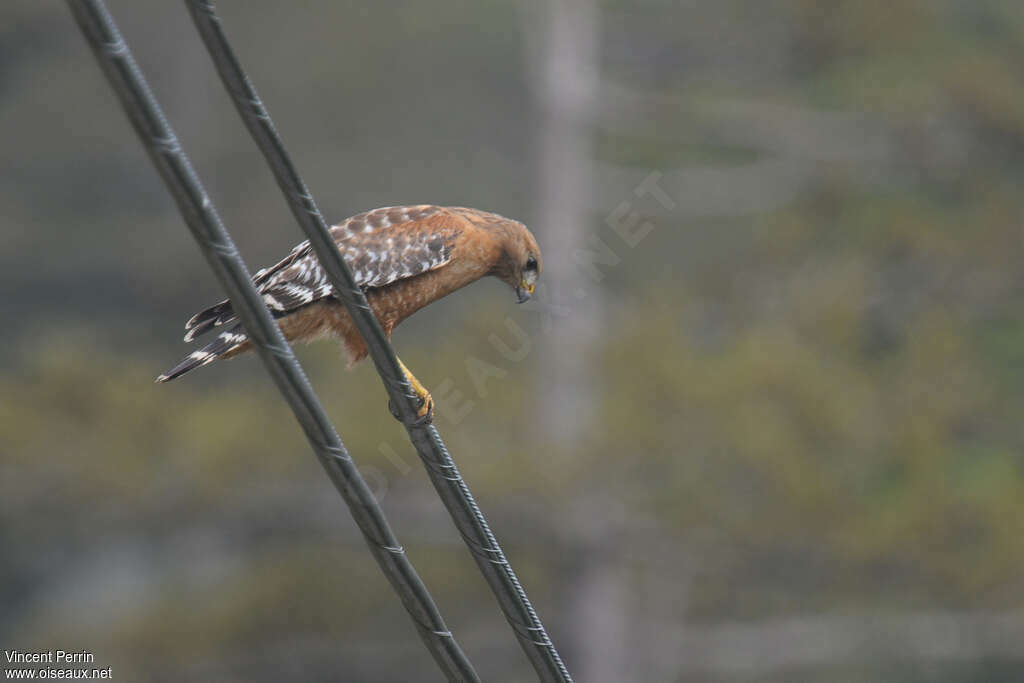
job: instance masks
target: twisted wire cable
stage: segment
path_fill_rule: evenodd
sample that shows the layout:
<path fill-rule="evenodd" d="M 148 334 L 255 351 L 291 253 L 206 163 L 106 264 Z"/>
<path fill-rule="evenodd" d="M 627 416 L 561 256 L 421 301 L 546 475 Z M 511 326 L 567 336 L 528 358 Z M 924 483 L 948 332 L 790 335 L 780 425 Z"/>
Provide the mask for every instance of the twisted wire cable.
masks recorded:
<path fill-rule="evenodd" d="M 368 347 L 370 355 L 435 488 L 499 604 L 517 639 L 541 681 L 565 683 L 572 679 L 559 654 L 434 426 L 417 419 L 413 393 L 390 344 L 332 239 L 320 211 L 287 152 L 270 116 L 230 44 L 211 0 L 184 0 L 225 87 L 250 133 L 266 159 L 295 217 L 328 275 L 337 295 L 344 303 Z"/>
<path fill-rule="evenodd" d="M 238 251 L 155 98 L 112 17 L 101 0 L 68 0 L 69 8 L 153 162 L 175 200 L 194 238 L 228 295 L 254 346 L 299 422 L 327 474 L 347 504 L 374 557 L 410 615 L 423 642 L 449 681 L 480 681 L 476 673 L 449 630 L 431 596 L 392 531 L 382 511 L 330 421 L 292 351 L 255 288 Z"/>

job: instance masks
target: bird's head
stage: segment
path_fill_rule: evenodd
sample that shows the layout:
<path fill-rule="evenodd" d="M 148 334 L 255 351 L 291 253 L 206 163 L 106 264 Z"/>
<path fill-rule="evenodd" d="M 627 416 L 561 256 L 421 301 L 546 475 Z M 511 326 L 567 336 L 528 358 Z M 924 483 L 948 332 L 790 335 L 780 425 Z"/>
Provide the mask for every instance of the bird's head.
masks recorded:
<path fill-rule="evenodd" d="M 518 303 L 525 303 L 532 295 L 542 267 L 540 249 L 531 232 L 521 223 L 514 221 L 508 221 L 503 231 L 503 253 L 495 274 L 512 287 L 516 294 Z"/>

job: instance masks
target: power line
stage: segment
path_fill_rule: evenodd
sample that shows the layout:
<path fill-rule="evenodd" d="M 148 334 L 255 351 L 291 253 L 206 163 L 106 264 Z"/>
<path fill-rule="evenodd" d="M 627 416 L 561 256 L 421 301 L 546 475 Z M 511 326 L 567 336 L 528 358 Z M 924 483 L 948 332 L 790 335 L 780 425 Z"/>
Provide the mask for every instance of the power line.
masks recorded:
<path fill-rule="evenodd" d="M 518 641 L 542 681 L 567 682 L 572 680 L 554 645 L 434 426 L 417 419 L 413 393 L 399 365 L 396 355 L 334 242 L 312 196 L 287 153 L 267 111 L 230 45 L 211 0 L 184 0 L 222 80 L 246 126 L 266 159 L 295 217 L 329 276 L 337 296 L 342 300 L 367 344 L 372 359 L 434 486 L 498 602 Z"/>
<path fill-rule="evenodd" d="M 477 674 L 445 624 L 434 601 L 394 535 L 382 511 L 330 421 L 290 348 L 254 286 L 246 267 L 219 216 L 102 0 L 68 0 L 68 6 L 153 162 L 175 200 L 197 243 L 228 295 L 254 346 L 302 427 L 321 464 L 347 504 L 376 561 L 407 609 L 423 642 L 450 681 L 479 681 Z"/>

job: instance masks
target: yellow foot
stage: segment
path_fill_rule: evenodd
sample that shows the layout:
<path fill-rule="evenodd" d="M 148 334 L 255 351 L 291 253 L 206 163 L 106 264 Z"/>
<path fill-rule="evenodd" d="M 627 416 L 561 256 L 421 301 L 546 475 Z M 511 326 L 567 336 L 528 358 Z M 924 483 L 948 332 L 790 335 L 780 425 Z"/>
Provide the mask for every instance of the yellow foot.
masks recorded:
<path fill-rule="evenodd" d="M 432 416 L 434 403 L 430 393 L 408 369 L 399 358 L 399 364 L 411 386 L 417 398 L 417 424 L 427 424 L 432 420 Z M 401 419 L 399 413 L 389 400 L 389 407 L 390 411 L 397 419 Z"/>

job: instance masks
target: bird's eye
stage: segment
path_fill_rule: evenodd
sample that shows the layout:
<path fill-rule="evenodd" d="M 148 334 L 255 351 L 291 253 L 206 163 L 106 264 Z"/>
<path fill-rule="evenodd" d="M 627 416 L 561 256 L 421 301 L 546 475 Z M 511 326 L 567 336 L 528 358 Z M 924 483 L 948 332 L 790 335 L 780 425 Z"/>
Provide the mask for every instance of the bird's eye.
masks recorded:
<path fill-rule="evenodd" d="M 536 270 L 538 265 L 536 260 L 533 256 L 529 256 L 526 262 L 526 270 Z"/>

